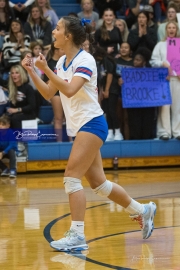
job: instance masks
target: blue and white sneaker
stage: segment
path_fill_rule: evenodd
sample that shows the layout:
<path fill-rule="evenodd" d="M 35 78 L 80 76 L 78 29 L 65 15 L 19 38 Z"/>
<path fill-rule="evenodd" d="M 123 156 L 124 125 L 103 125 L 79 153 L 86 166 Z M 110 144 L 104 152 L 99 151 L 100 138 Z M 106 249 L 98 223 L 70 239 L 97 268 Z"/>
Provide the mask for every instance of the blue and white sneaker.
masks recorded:
<path fill-rule="evenodd" d="M 15 169 L 11 169 L 9 175 L 10 178 L 14 178 L 18 175 L 17 174 Z"/>
<path fill-rule="evenodd" d="M 154 227 L 154 217 L 156 213 L 156 204 L 153 202 L 148 203 L 150 204 L 144 204 L 144 206 L 145 210 L 143 214 L 137 215 L 130 215 L 130 216 L 134 221 L 138 221 L 142 231 L 142 235 L 143 239 L 148 239 L 151 235 L 153 231 Z"/>
<path fill-rule="evenodd" d="M 88 249 L 88 245 L 86 243 L 85 237 L 82 237 L 78 235 L 75 231 L 71 229 L 65 233 L 65 237 L 60 239 L 61 240 L 53 241 L 50 244 L 50 246 L 53 248 L 59 251 L 77 251 L 86 250 Z"/>
<path fill-rule="evenodd" d="M 1 176 L 9 176 L 10 172 L 8 168 L 6 168 L 6 169 L 2 171 Z"/>

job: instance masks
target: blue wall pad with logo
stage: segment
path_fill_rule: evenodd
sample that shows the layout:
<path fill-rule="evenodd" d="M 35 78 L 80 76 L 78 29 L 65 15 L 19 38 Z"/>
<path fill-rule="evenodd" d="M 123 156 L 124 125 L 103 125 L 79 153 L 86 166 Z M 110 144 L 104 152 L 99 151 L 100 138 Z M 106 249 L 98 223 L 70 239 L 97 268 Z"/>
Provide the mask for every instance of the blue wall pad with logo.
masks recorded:
<path fill-rule="evenodd" d="M 101 150 L 102 158 L 112 158 L 116 156 L 120 158 L 131 157 L 138 157 L 173 156 L 180 156 L 180 141 L 176 140 L 177 139 L 173 139 L 168 141 L 157 140 L 125 141 L 119 141 L 107 142 L 102 146 Z M 67 160 L 71 151 L 72 143 L 70 142 L 56 143 L 58 142 L 47 142 L 43 143 L 42 142 L 38 143 L 28 143 L 28 161 L 43 160 Z"/>

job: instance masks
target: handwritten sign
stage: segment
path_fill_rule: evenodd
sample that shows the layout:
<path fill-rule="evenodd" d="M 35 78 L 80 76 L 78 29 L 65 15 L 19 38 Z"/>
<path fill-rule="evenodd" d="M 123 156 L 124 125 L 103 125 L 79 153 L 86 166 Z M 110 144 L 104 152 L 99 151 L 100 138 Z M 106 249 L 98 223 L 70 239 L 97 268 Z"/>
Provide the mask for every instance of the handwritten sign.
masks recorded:
<path fill-rule="evenodd" d="M 170 64 L 171 70 L 171 75 L 175 76 L 180 75 L 180 39 L 178 38 L 168 38 L 167 41 L 167 59 Z"/>
<path fill-rule="evenodd" d="M 169 81 L 165 80 L 168 74 L 168 68 L 123 68 L 122 71 L 122 77 L 123 81 L 122 90 L 122 99 L 123 107 L 125 108 L 148 107 L 152 107 L 161 106 L 172 103 L 169 84 Z"/>

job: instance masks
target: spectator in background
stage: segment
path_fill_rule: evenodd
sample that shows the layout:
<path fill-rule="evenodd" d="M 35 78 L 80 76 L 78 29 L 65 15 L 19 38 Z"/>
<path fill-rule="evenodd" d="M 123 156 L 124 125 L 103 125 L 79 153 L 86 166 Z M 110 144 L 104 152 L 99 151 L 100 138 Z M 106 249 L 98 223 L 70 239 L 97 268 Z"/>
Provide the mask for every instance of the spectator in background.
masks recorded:
<path fill-rule="evenodd" d="M 43 47 L 42 42 L 38 41 L 35 41 L 30 43 L 30 48 L 29 46 L 32 56 L 33 63 L 35 63 L 37 58 L 39 55 L 39 53 L 42 53 L 43 49 Z M 42 78 L 43 76 L 43 72 L 40 70 L 35 66 L 34 67 L 34 68 L 39 77 Z M 34 84 L 33 81 L 32 82 L 30 75 L 29 77 L 30 83 L 34 89 L 36 89 Z"/>
<path fill-rule="evenodd" d="M 161 22 L 162 13 L 165 13 L 166 9 L 166 8 L 165 4 L 166 0 L 154 0 L 152 4 L 150 5 L 152 5 L 154 9 L 154 12 L 155 22 L 158 24 L 162 23 Z"/>
<path fill-rule="evenodd" d="M 123 42 L 127 42 L 128 37 L 129 33 L 129 32 L 126 22 L 122 19 L 116 19 L 115 22 L 116 27 L 118 27 L 121 33 L 122 40 Z"/>
<path fill-rule="evenodd" d="M 18 20 L 12 20 L 10 27 L 10 33 L 4 37 L 4 42 L 2 50 L 3 54 L 3 61 L 4 67 L 7 72 L 8 73 L 12 65 L 19 64 L 19 63 L 21 59 L 21 53 L 29 49 L 30 42 L 30 38 L 28 35 L 24 35 L 23 28 L 21 22 Z"/>
<path fill-rule="evenodd" d="M 118 57 L 115 59 L 117 67 L 116 66 L 117 75 L 121 77 L 122 68 L 127 67 L 133 67 L 133 62 L 131 49 L 129 43 L 125 42 L 124 41 L 121 45 L 119 52 L 119 57 Z"/>
<path fill-rule="evenodd" d="M 167 1 L 169 2 L 168 5 L 168 6 L 175 5 L 176 6 L 176 10 L 178 14 L 180 11 L 180 0 L 174 0 L 172 1 Z"/>
<path fill-rule="evenodd" d="M 141 0 L 127 0 L 128 8 L 126 11 L 126 22 L 129 30 L 130 28 L 131 30 L 132 25 L 136 22 L 137 16 L 139 14 L 140 10 L 140 6 Z"/>
<path fill-rule="evenodd" d="M 102 89 L 103 99 L 101 104 L 104 111 L 106 115 L 106 118 L 108 126 L 108 135 L 106 141 L 123 140 L 123 137 L 120 131 L 119 122 L 117 115 L 117 108 L 119 93 L 119 88 L 118 81 L 116 73 L 116 65 L 114 59 L 109 55 L 107 53 L 104 49 L 97 46 L 96 46 L 94 54 L 95 61 L 99 61 L 100 75 L 101 76 L 100 83 Z"/>
<path fill-rule="evenodd" d="M 94 49 L 92 45 L 89 40 L 90 39 L 86 39 L 82 45 L 82 49 L 86 51 L 91 54 L 93 54 Z"/>
<path fill-rule="evenodd" d="M 109 9 L 113 10 L 113 11 L 116 16 L 116 12 L 120 10 L 122 6 L 123 3 L 122 0 L 94 0 L 95 6 L 97 9 L 99 13 L 100 19 L 103 15 L 105 10 L 109 8 Z"/>
<path fill-rule="evenodd" d="M 8 75 L 4 67 L 3 54 L 1 48 L 0 51 L 0 86 L 4 88 L 7 88 L 8 82 Z"/>
<path fill-rule="evenodd" d="M 2 64 L 2 52 L 0 49 L 0 117 L 4 114 L 8 103 L 8 93 L 6 88 L 7 86 L 7 80 L 4 80 L 3 78 L 4 68 Z"/>
<path fill-rule="evenodd" d="M 175 5 L 169 5 L 167 9 L 167 22 L 165 22 L 159 25 L 157 34 L 158 38 L 158 41 L 162 41 L 166 39 L 166 26 L 168 22 L 176 21 L 177 23 L 177 16 L 176 18 L 177 11 Z"/>
<path fill-rule="evenodd" d="M 68 13 L 68 16 L 73 17 L 79 18 L 78 17 L 77 13 L 73 12 Z"/>
<path fill-rule="evenodd" d="M 55 131 L 58 136 L 56 137 L 58 142 L 62 142 L 62 131 L 64 115 L 62 104 L 59 91 L 57 91 L 53 98 L 50 99 L 53 108 L 54 116 L 54 127 Z M 61 56 L 65 55 L 64 54 L 64 51 L 60 49 L 54 47 L 54 43 L 52 43 L 51 48 L 47 56 L 47 63 L 50 69 L 56 73 L 56 65 Z M 49 80 L 47 76 L 45 74 L 44 79 L 44 81 L 48 83 Z"/>
<path fill-rule="evenodd" d="M 176 138 L 180 141 L 180 81 L 179 76 L 174 76 L 171 71 L 170 65 L 167 59 L 167 38 L 173 38 L 178 36 L 178 30 L 179 32 L 178 25 L 174 22 L 168 22 L 166 25 L 166 40 L 164 41 L 160 41 L 155 47 L 152 54 L 151 60 L 150 62 L 153 67 L 165 67 L 169 69 L 170 83 L 170 88 L 172 100 L 172 104 L 170 105 L 165 105 L 161 107 L 159 107 L 157 125 L 157 137 L 163 140 L 167 140 L 171 138 L 172 137 Z"/>
<path fill-rule="evenodd" d="M 6 95 L 4 90 L 2 86 L 0 84 L 0 117 L 5 113 L 5 109 L 6 109 L 8 103 L 8 99 L 7 95 Z"/>
<path fill-rule="evenodd" d="M 12 0 L 8 2 L 10 3 L 9 4 L 13 9 L 15 14 L 15 18 L 17 18 L 24 24 L 26 21 L 28 17 L 31 7 L 35 0 Z"/>
<path fill-rule="evenodd" d="M 35 87 L 35 86 L 29 74 L 27 74 L 28 76 L 29 83 L 33 88 L 35 91 L 35 98 L 36 100 L 35 105 L 36 103 L 35 111 L 36 119 L 38 123 L 42 123 L 44 122 L 40 119 L 39 118 L 39 114 L 40 106 L 48 106 L 50 105 L 49 101 L 45 100 L 39 92 Z M 23 53 L 22 52 L 21 61 L 22 61 L 27 54 L 33 58 L 37 51 L 43 52 L 42 51 L 42 43 L 40 47 L 35 49 L 36 51 L 36 52 L 34 55 L 33 52 L 31 50 L 27 51 Z M 40 77 L 42 76 L 42 72 L 38 70 L 39 71 L 37 71 L 37 67 L 34 67 L 36 71 L 39 75 Z M 36 43 L 36 42 L 32 42 L 32 46 L 30 43 L 30 47 L 33 49 Z M 38 41 L 37 44 L 39 44 Z"/>
<path fill-rule="evenodd" d="M 130 31 L 128 38 L 128 42 L 130 45 L 133 52 L 135 52 L 138 48 L 143 47 L 145 47 L 151 51 L 153 50 L 155 45 L 156 45 L 157 39 L 157 34 L 155 30 L 150 28 L 148 25 L 149 21 L 149 15 L 146 11 L 142 11 L 138 14 L 137 21 L 137 28 Z"/>
<path fill-rule="evenodd" d="M 96 25 L 98 22 L 99 18 L 99 14 L 97 12 L 93 11 L 93 8 L 94 4 L 92 0 L 81 0 L 81 2 L 82 12 L 80 12 L 77 14 L 80 20 L 81 19 L 83 18 L 91 20 L 92 32 L 95 32 L 96 26 Z"/>
<path fill-rule="evenodd" d="M 7 0 L 0 0 L 0 49 L 2 48 L 4 40 L 4 36 L 9 32 L 10 26 L 12 19 L 15 19 L 14 13 L 12 9 L 11 9 L 9 5 L 9 1 Z"/>
<path fill-rule="evenodd" d="M 149 21 L 148 26 L 151 28 L 155 29 L 156 33 L 157 32 L 158 24 L 154 22 L 154 11 L 152 7 L 153 6 L 148 5 L 150 6 L 144 6 L 143 10 L 148 12 L 149 14 Z"/>
<path fill-rule="evenodd" d="M 155 116 L 156 108 L 154 107 L 141 107 L 139 108 L 129 108 L 127 109 L 128 115 L 128 120 L 129 132 L 130 132 L 129 136 L 130 140 L 134 140 L 153 139 L 154 137 Z M 146 48 L 139 48 L 135 53 L 133 61 L 133 64 L 135 68 L 142 68 L 148 66 L 149 66 L 149 61 L 151 57 L 151 51 Z"/>
<path fill-rule="evenodd" d="M 149 27 L 153 29 L 157 32 L 157 27 L 158 27 L 157 23 L 154 22 L 154 11 L 152 6 L 148 5 L 143 7 L 143 11 L 149 12 L 147 13 L 149 14 L 148 27 Z M 134 30 L 132 29 L 137 29 L 138 27 L 138 23 L 136 22 L 132 27 L 131 29 Z"/>
<path fill-rule="evenodd" d="M 121 32 L 120 32 L 119 28 L 114 25 L 114 18 L 115 18 L 113 10 L 112 10 L 108 8 L 108 9 L 105 10 L 103 16 L 103 23 L 101 27 L 95 32 L 95 43 L 99 46 L 103 48 L 107 51 L 107 53 L 111 55 L 111 56 L 115 56 L 118 52 L 118 47 L 122 42 Z"/>
<path fill-rule="evenodd" d="M 129 7 L 126 12 L 126 22 L 128 26 L 129 30 L 136 21 L 136 19 L 140 11 L 144 10 L 147 5 L 152 5 L 154 9 L 156 23 L 160 23 L 161 16 L 162 10 L 161 8 L 163 8 L 163 11 L 165 11 L 164 0 L 127 0 L 128 4 L 128 8 Z"/>
<path fill-rule="evenodd" d="M 16 172 L 16 158 L 17 144 L 15 140 L 15 135 L 14 137 L 13 132 L 10 128 L 10 120 L 7 116 L 3 115 L 5 116 L 0 117 L 0 170 L 2 171 L 1 176 L 3 176 L 16 177 L 17 173 Z M 9 168 L 4 164 L 2 160 L 4 157 L 9 159 Z"/>
<path fill-rule="evenodd" d="M 122 78 L 121 77 L 122 68 L 129 67 L 133 67 L 133 63 L 132 54 L 130 46 L 127 42 L 123 42 L 121 45 L 119 52 L 120 57 L 119 57 L 115 59 L 116 65 L 116 70 L 118 77 Z M 128 140 L 129 138 L 129 133 L 128 118 L 127 109 L 122 107 L 122 101 L 121 86 L 119 90 L 120 92 L 120 94 L 118 102 L 118 117 L 120 120 L 120 128 L 125 139 Z"/>
<path fill-rule="evenodd" d="M 14 129 L 21 129 L 22 127 L 22 121 L 24 120 L 28 120 L 35 119 L 35 111 L 36 107 L 35 100 L 35 95 L 34 90 L 30 84 L 29 86 L 28 80 L 28 76 L 26 72 L 23 67 L 19 65 L 16 65 L 11 68 L 10 73 L 8 88 L 9 88 L 9 98 L 10 102 L 9 107 L 7 110 L 7 112 L 10 118 L 11 122 L 11 127 Z"/>
<path fill-rule="evenodd" d="M 48 0 L 35 0 L 35 5 L 40 7 L 42 9 L 44 17 L 49 21 L 50 21 L 52 28 L 52 30 L 54 30 L 56 26 L 59 19 L 56 13 L 52 8 L 50 4 L 50 1 Z"/>
<path fill-rule="evenodd" d="M 48 47 L 51 45 L 52 41 L 52 27 L 50 22 L 45 18 L 41 9 L 39 6 L 33 6 L 32 8 L 28 19 L 24 26 L 24 32 L 31 37 L 31 41 L 36 41 L 41 40 L 43 44 L 44 47 Z"/>

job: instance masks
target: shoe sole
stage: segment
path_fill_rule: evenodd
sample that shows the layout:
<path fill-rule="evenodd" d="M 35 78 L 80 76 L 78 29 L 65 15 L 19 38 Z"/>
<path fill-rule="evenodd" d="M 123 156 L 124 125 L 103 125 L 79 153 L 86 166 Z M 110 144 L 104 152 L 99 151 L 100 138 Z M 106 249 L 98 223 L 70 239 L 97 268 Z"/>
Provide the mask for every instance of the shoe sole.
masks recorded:
<path fill-rule="evenodd" d="M 89 248 L 88 245 L 73 246 L 71 247 L 66 248 L 62 248 L 54 247 L 50 242 L 50 246 L 56 250 L 61 252 L 68 251 L 80 251 L 87 250 Z"/>
<path fill-rule="evenodd" d="M 149 203 L 151 206 L 151 216 L 150 214 L 151 218 L 148 224 L 149 224 L 149 228 L 151 228 L 148 232 L 148 234 L 142 239 L 148 239 L 151 235 L 154 229 L 154 222 L 153 221 L 156 214 L 156 208 L 157 208 L 155 203 L 151 202 Z"/>

